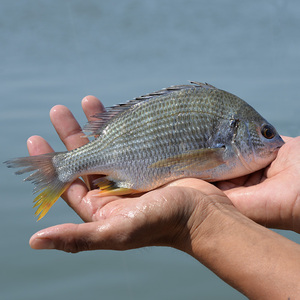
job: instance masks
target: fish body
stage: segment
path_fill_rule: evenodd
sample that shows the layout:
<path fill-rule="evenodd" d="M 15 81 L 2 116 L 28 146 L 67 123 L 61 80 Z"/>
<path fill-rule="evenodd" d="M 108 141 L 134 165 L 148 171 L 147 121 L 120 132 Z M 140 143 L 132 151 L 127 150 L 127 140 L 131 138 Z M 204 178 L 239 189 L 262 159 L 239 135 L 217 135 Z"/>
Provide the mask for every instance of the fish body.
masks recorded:
<path fill-rule="evenodd" d="M 9 167 L 23 167 L 17 174 L 35 171 L 24 180 L 33 181 L 36 186 L 35 191 L 40 193 L 35 199 L 38 213 L 42 218 L 67 187 L 78 177 L 89 174 L 104 174 L 96 183 L 102 191 L 102 195 L 111 194 L 124 194 L 149 191 L 175 179 L 186 177 L 196 177 L 210 182 L 234 178 L 251 173 L 265 167 L 276 157 L 278 150 L 284 143 L 274 127 L 244 101 L 236 96 L 207 84 L 192 82 L 194 84 L 175 86 L 136 98 L 126 103 L 109 108 L 106 112 L 97 115 L 98 119 L 88 124 L 84 129 L 97 138 L 87 144 L 71 151 L 15 159 L 7 162 Z"/>

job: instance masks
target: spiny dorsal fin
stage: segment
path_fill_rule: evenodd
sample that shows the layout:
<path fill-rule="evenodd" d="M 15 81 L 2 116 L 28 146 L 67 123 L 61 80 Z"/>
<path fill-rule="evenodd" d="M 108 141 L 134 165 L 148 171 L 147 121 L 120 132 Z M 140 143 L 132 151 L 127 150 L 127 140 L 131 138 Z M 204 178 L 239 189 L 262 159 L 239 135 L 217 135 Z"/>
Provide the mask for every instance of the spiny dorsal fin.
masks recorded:
<path fill-rule="evenodd" d="M 121 113 L 142 102 L 150 100 L 150 99 L 166 95 L 167 94 L 184 89 L 190 89 L 195 87 L 206 88 L 211 88 L 216 89 L 213 86 L 206 83 L 202 83 L 194 81 L 190 81 L 191 85 L 176 85 L 165 88 L 158 91 L 147 94 L 130 100 L 125 103 L 121 103 L 107 108 L 105 112 L 102 112 L 92 116 L 98 119 L 90 122 L 84 126 L 83 131 L 91 133 L 86 136 L 97 136 L 101 134 L 103 128 L 108 122 Z"/>
<path fill-rule="evenodd" d="M 202 83 L 195 81 L 190 81 L 190 83 L 196 85 L 196 86 L 208 89 L 217 89 L 216 87 L 212 85 L 205 82 L 206 83 Z"/>

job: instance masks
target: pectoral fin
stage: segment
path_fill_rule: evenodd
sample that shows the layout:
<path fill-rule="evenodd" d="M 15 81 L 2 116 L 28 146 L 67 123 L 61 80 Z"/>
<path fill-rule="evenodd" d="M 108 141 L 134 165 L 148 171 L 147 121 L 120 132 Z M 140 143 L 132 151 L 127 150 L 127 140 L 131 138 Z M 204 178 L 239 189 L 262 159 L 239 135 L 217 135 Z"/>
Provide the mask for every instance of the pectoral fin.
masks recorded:
<path fill-rule="evenodd" d="M 202 149 L 192 150 L 188 152 L 171 157 L 158 161 L 154 163 L 149 166 L 151 168 L 165 168 L 169 167 L 176 171 L 185 171 L 183 170 L 198 171 L 196 172 L 208 170 L 216 167 L 225 163 L 223 158 L 225 147 L 221 147 L 219 148 L 208 148 Z"/>

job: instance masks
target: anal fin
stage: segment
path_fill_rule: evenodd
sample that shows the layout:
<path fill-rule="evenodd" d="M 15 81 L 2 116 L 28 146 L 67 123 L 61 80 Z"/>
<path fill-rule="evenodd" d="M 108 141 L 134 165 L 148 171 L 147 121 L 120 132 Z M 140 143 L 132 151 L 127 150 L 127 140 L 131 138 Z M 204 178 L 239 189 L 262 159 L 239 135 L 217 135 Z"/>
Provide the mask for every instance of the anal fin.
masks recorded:
<path fill-rule="evenodd" d="M 132 194 L 139 193 L 141 192 L 133 189 L 123 188 L 115 188 L 117 189 L 107 190 L 102 190 L 102 188 L 99 192 L 99 196 L 101 197 L 108 196 L 114 196 L 127 195 Z"/>
<path fill-rule="evenodd" d="M 100 197 L 109 196 L 115 196 L 132 194 L 136 193 L 140 193 L 142 191 L 140 191 L 133 189 L 119 186 L 118 183 L 106 177 L 102 177 L 92 182 L 100 188 L 99 195 Z"/>

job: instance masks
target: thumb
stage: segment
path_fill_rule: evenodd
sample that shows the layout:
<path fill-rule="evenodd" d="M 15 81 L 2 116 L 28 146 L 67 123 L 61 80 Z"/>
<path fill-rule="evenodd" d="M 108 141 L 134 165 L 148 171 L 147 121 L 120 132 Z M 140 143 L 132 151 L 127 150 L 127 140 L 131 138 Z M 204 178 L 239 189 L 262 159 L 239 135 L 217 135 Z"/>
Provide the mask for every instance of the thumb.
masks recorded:
<path fill-rule="evenodd" d="M 92 223 L 72 224 L 66 224 L 58 225 L 44 229 L 34 234 L 29 241 L 31 248 L 36 249 L 55 249 L 75 253 L 82 251 L 101 249 L 126 250 L 126 238 L 127 236 L 125 230 L 116 230 L 116 227 L 110 223 L 90 222 Z M 120 225 L 119 229 L 123 227 Z"/>

